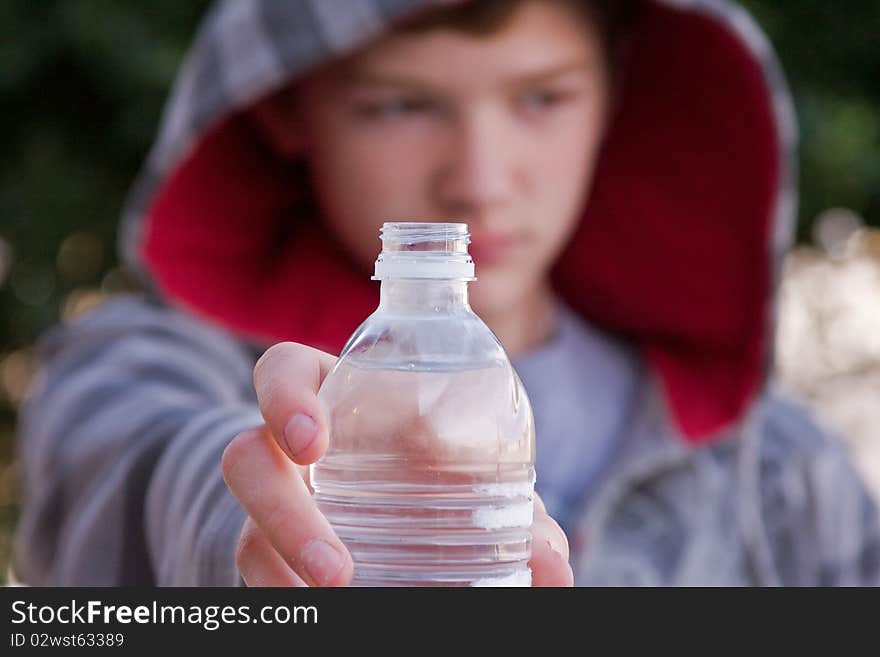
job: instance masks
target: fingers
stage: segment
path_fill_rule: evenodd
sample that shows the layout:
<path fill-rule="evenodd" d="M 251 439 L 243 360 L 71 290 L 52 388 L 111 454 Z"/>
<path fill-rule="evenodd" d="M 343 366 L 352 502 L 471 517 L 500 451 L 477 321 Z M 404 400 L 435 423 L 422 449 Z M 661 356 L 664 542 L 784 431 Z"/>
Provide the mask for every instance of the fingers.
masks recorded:
<path fill-rule="evenodd" d="M 295 573 L 274 548 L 256 523 L 249 516 L 243 526 L 236 553 L 236 564 L 243 579 L 249 587 L 301 587 L 307 584 Z"/>
<path fill-rule="evenodd" d="M 296 343 L 287 342 L 277 344 L 268 349 L 258 361 L 254 369 L 254 383 L 261 412 L 272 434 L 288 457 L 300 464 L 308 464 L 317 460 L 326 450 L 328 439 L 327 424 L 316 395 L 321 383 L 335 362 L 335 358 L 327 353 Z"/>
<path fill-rule="evenodd" d="M 534 500 L 534 504 L 535 514 L 541 513 L 542 514 L 546 514 L 546 508 L 542 500 L 537 492 L 533 492 Z"/>
<path fill-rule="evenodd" d="M 572 586 L 574 581 L 573 572 L 569 564 L 569 547 L 567 539 L 559 525 L 536 504 L 535 513 L 532 528 L 532 556 L 529 564 L 532 570 L 532 585 L 536 587 L 551 587 Z"/>
<path fill-rule="evenodd" d="M 268 431 L 265 427 L 246 431 L 236 436 L 223 453 L 222 463 L 223 475 L 227 485 L 282 560 L 295 573 L 311 586 L 341 586 L 350 582 L 353 571 L 352 560 L 346 548 L 332 530 L 326 518 L 319 512 L 297 467 L 282 451 Z M 276 575 L 275 566 L 266 566 Z"/>

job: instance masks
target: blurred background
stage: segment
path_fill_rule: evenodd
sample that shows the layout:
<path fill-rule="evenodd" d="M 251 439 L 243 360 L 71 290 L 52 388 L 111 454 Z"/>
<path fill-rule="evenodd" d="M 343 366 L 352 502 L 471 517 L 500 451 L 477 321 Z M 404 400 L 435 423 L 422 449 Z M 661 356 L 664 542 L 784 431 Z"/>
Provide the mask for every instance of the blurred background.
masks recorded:
<path fill-rule="evenodd" d="M 13 454 L 15 416 L 32 376 L 33 342 L 48 326 L 70 320 L 111 294 L 131 288 L 131 276 L 118 264 L 115 245 L 117 218 L 123 199 L 150 145 L 168 88 L 208 1 L 163 0 L 139 3 L 104 0 L 5 0 L 0 5 L 0 114 L 7 138 L 0 163 L 0 584 L 5 583 L 17 513 L 18 480 Z M 821 421 L 844 439 L 871 488 L 880 496 L 880 36 L 880 1 L 848 0 L 845 9 L 826 0 L 750 0 L 744 3 L 772 38 L 794 92 L 801 132 L 799 244 L 787 260 L 782 287 L 775 384 L 812 405 Z"/>

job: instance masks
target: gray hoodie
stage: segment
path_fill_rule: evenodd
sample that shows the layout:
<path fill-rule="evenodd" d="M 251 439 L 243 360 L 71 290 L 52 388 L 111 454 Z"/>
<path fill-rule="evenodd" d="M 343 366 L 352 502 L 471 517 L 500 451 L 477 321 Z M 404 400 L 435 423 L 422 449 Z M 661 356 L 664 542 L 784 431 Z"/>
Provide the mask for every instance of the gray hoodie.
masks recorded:
<path fill-rule="evenodd" d="M 644 2 L 633 27 L 619 110 L 605 142 L 584 217 L 554 273 L 555 289 L 565 303 L 554 342 L 516 362 L 534 406 L 538 433 L 538 485 L 569 530 L 576 583 L 640 585 L 847 585 L 880 583 L 880 530 L 876 509 L 838 442 L 818 429 L 805 411 L 773 394 L 769 386 L 775 291 L 781 257 L 790 244 L 794 212 L 794 123 L 789 99 L 769 43 L 736 5 L 712 0 Z M 312 217 L 301 164 L 280 158 L 252 118 L 254 104 L 329 57 L 350 51 L 427 0 L 232 0 L 218 3 L 205 18 L 169 100 L 158 137 L 126 208 L 120 233 L 124 259 L 143 277 L 146 294 L 114 299 L 75 323 L 52 331 L 40 344 L 41 371 L 21 417 L 18 442 L 24 486 L 14 565 L 18 579 L 35 585 L 239 585 L 233 554 L 244 513 L 222 482 L 219 455 L 237 433 L 262 422 L 252 386 L 252 367 L 270 343 L 288 338 L 334 352 L 375 305 L 376 291 Z"/>

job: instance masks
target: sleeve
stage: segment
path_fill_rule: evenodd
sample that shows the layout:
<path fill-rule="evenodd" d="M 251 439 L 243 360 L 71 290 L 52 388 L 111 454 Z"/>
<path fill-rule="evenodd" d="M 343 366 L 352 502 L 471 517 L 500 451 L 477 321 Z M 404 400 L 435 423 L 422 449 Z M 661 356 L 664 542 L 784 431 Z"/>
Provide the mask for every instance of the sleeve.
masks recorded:
<path fill-rule="evenodd" d="M 785 499 L 787 513 L 777 513 L 777 522 L 769 523 L 779 545 L 787 546 L 784 554 L 777 554 L 778 564 L 783 571 L 797 564 L 811 564 L 809 570 L 814 572 L 806 583 L 821 586 L 880 586 L 880 516 L 877 501 L 868 489 L 855 467 L 845 444 L 823 429 L 804 409 L 790 401 L 775 397 L 767 426 L 770 442 L 776 445 L 774 494 L 765 498 Z M 802 572 L 792 580 L 805 583 Z"/>
<path fill-rule="evenodd" d="M 252 389 L 253 355 L 231 337 L 172 310 L 132 298 L 122 298 L 105 304 L 75 324 L 56 329 L 44 339 L 39 351 L 40 366 L 36 382 L 19 418 L 18 449 L 22 483 L 22 507 L 16 535 L 14 563 L 17 578 L 26 584 L 48 586 L 95 585 L 240 585 L 234 562 L 235 545 L 245 515 L 221 479 L 220 458 L 225 445 L 239 432 L 262 423 Z"/>
<path fill-rule="evenodd" d="M 807 466 L 807 477 L 816 515 L 817 545 L 820 556 L 820 586 L 880 586 L 880 525 L 877 502 L 868 491 L 851 463 L 847 453 L 840 446 L 831 446 L 811 459 Z"/>

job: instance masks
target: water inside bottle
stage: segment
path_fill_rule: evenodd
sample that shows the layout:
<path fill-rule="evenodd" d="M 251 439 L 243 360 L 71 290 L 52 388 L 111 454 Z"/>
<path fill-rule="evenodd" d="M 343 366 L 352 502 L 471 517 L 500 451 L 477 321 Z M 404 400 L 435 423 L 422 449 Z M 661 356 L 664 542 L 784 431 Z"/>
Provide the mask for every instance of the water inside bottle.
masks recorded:
<path fill-rule="evenodd" d="M 351 552 L 355 563 L 354 585 L 435 586 L 528 585 L 533 486 L 531 413 L 509 364 L 500 361 L 487 367 L 451 368 L 439 363 L 383 363 L 381 368 L 352 359 L 340 362 L 325 382 L 319 395 L 326 408 L 331 429 L 331 445 L 323 458 L 311 468 L 317 505 Z"/>

